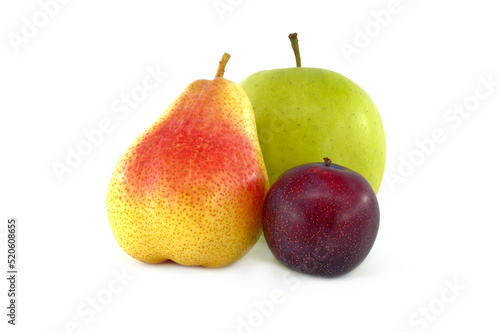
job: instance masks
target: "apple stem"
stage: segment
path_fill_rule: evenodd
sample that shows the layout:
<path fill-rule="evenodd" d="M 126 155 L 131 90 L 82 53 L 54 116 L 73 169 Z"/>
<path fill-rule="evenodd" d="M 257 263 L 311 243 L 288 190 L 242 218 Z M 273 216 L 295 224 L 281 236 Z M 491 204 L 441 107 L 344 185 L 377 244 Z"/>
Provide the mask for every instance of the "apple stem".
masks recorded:
<path fill-rule="evenodd" d="M 296 61 L 296 65 L 297 67 L 301 67 L 301 60 L 300 55 L 298 42 L 297 33 L 292 33 L 288 36 L 291 42 L 293 51 L 294 51 Z"/>
<path fill-rule="evenodd" d="M 222 78 L 224 74 L 226 65 L 230 57 L 231 56 L 227 53 L 224 53 L 221 60 L 219 61 L 219 65 L 215 77 L 218 78 L 218 77 Z"/>
<path fill-rule="evenodd" d="M 327 158 L 329 157 L 324 157 L 326 158 L 323 158 L 325 165 L 325 166 L 330 167 L 332 163 L 331 159 Z"/>

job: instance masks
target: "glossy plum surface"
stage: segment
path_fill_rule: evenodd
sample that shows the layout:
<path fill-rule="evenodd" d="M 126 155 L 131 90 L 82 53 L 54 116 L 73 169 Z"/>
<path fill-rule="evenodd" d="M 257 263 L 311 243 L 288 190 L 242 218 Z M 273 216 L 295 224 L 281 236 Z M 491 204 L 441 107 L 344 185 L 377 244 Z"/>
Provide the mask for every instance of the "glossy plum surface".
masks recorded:
<path fill-rule="evenodd" d="M 263 229 L 266 240 L 274 256 L 284 265 L 294 270 L 313 275 L 329 277 L 338 276 L 352 271 L 366 258 L 374 243 L 378 231 L 380 214 L 376 196 L 368 181 L 359 174 L 351 170 L 335 164 L 321 163 L 313 163 L 295 167 L 282 174 L 268 192 L 264 205 L 263 216 Z"/>

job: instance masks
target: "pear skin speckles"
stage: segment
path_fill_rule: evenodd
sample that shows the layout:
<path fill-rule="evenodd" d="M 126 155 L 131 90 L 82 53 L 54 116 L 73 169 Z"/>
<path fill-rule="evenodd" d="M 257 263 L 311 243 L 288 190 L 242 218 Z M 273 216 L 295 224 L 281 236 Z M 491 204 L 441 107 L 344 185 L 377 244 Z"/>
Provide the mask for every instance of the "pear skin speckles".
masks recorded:
<path fill-rule="evenodd" d="M 261 216 L 264 199 L 268 186 L 268 178 L 258 140 L 253 110 L 247 96 L 237 84 L 222 78 L 211 80 L 198 80 L 189 85 L 182 93 L 156 121 L 138 137 L 121 157 L 112 175 L 107 194 L 107 210 L 111 228 L 117 241 L 124 251 L 136 259 L 150 263 L 156 263 L 171 260 L 183 265 L 199 265 L 211 267 L 223 266 L 238 260 L 252 248 L 261 235 Z"/>

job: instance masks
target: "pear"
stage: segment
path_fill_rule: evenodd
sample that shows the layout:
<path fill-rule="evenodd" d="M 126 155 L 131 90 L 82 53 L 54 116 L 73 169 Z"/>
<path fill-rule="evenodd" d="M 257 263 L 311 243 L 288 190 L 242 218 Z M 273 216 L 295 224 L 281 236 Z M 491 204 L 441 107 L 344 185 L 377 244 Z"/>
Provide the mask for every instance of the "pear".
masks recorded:
<path fill-rule="evenodd" d="M 214 80 L 197 80 L 188 85 L 185 89 L 153 124 L 137 137 L 121 157 L 112 174 L 107 193 L 107 213 L 112 231 L 120 247 L 132 257 L 147 263 L 158 263 L 171 260 L 181 265 L 215 267 L 225 266 L 241 258 L 255 245 L 262 232 L 261 217 L 264 199 L 269 186 L 267 173 L 258 139 L 254 113 L 249 99 L 241 87 L 236 83 L 223 78 L 225 66 L 230 56 L 224 53 Z"/>
<path fill-rule="evenodd" d="M 260 141 L 271 184 L 286 170 L 299 165 L 316 162 L 326 156 L 332 156 L 333 162 L 358 172 L 366 178 L 376 193 L 381 185 L 385 167 L 386 155 L 386 145 L 384 129 L 379 112 L 370 96 L 358 85 L 343 75 L 326 69 L 307 67 L 302 67 L 298 44 L 297 33 L 289 35 L 295 55 L 297 67 L 267 70 L 254 73 L 239 83 L 251 100 L 255 113 Z"/>

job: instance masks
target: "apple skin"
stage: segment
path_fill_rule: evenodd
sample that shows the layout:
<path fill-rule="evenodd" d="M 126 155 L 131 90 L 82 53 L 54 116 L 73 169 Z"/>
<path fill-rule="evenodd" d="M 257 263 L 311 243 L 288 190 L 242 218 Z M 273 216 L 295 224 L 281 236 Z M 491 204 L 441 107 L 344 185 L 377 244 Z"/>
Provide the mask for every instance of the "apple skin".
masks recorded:
<path fill-rule="evenodd" d="M 363 175 L 369 181 L 376 194 L 380 187 L 384 173 L 386 157 L 386 145 L 384 129 L 380 115 L 374 103 L 367 93 L 355 83 L 343 75 L 326 69 L 301 67 L 259 71 L 249 76 L 240 83 L 250 99 L 254 110 L 260 142 L 271 185 L 285 171 L 295 166 L 321 161 L 325 153 L 331 154 L 334 163 L 347 167 Z"/>
<path fill-rule="evenodd" d="M 279 177 L 269 190 L 264 203 L 263 214 L 263 229 L 265 238 L 270 249 L 279 262 L 296 271 L 317 276 L 330 277 L 343 275 L 353 270 L 366 258 L 374 243 L 378 232 L 380 215 L 377 198 L 372 188 L 365 178 L 350 169 L 334 164 L 327 166 L 328 163 L 311 163 L 292 168 Z"/>

